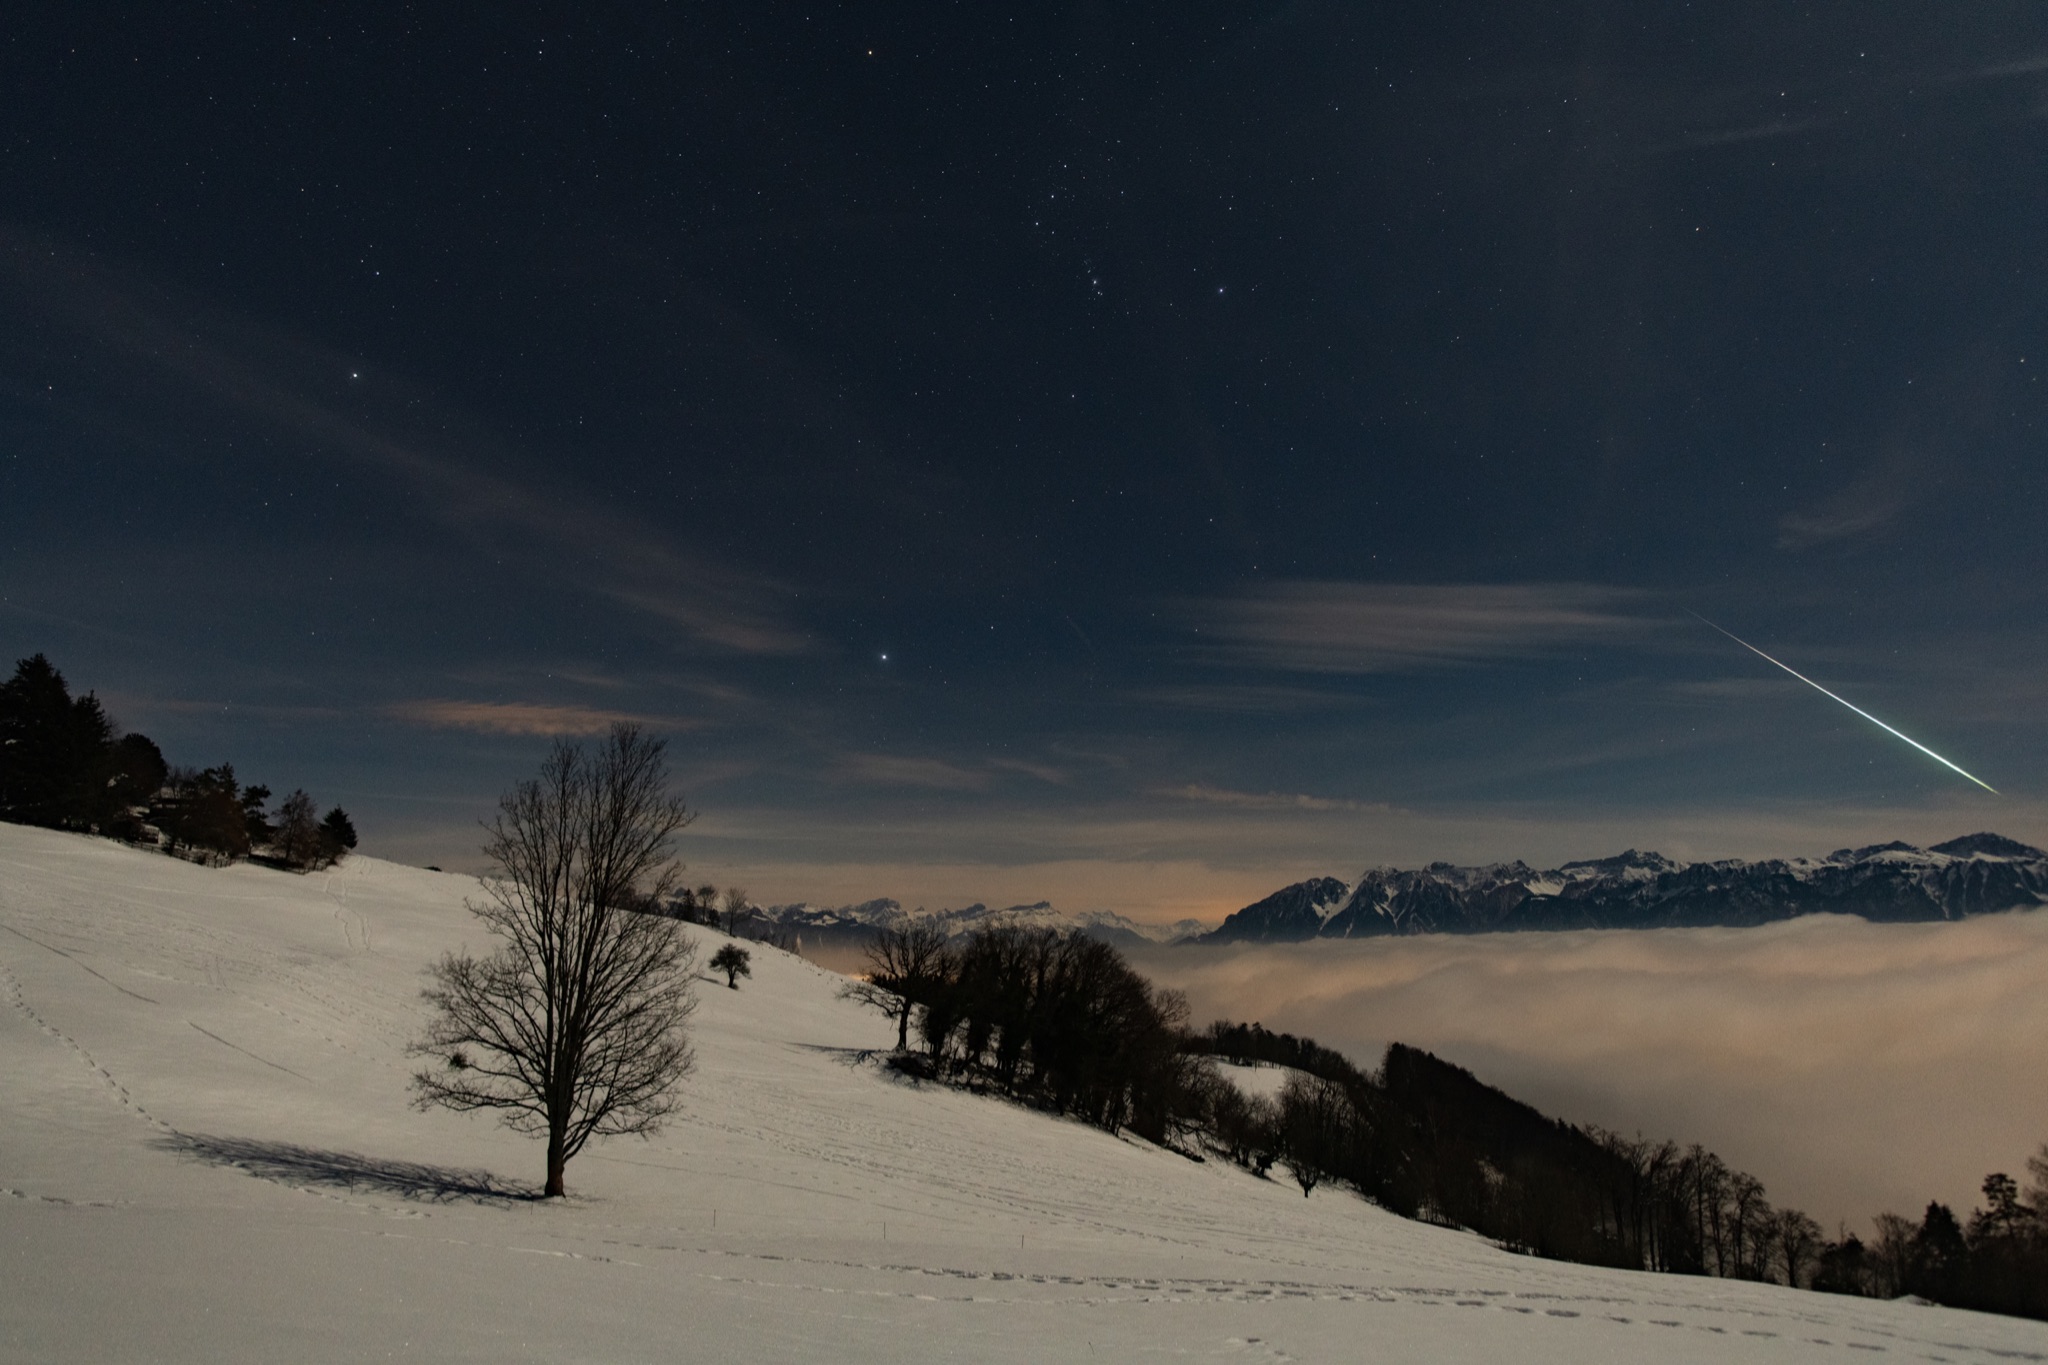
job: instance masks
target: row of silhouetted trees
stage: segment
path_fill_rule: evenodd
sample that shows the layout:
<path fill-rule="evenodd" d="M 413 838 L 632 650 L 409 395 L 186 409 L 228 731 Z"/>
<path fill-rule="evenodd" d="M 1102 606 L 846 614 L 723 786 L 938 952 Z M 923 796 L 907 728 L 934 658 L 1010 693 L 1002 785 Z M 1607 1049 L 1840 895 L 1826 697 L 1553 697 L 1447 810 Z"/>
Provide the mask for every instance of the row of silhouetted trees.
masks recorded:
<path fill-rule="evenodd" d="M 1274 1100 L 1247 1097 L 1224 1081 L 1211 1105 L 1211 1127 L 1227 1155 L 1257 1170 L 1282 1162 L 1305 1193 L 1319 1183 L 1343 1184 L 1401 1214 L 1477 1231 L 1512 1249 L 1559 1259 L 1633 1268 L 1809 1283 L 1820 1246 L 1820 1230 L 1806 1214 L 1770 1207 L 1760 1183 L 1701 1148 L 1632 1138 L 1554 1120 L 1431 1054 L 1399 1043 L 1389 1047 L 1376 1073 L 1312 1042 L 1252 1025 L 1219 1023 L 1188 1042 L 1194 1051 L 1236 1062 L 1287 1066 L 1293 1070 Z"/>
<path fill-rule="evenodd" d="M 902 1065 L 921 1074 L 958 1080 L 1115 1131 L 1125 1128 L 1163 1143 L 1187 1130 L 1199 1118 L 1201 1062 L 1184 1048 L 1187 1005 L 1177 993 L 1155 990 L 1110 944 L 1045 927 L 990 926 L 950 943 L 934 924 L 916 921 L 881 933 L 869 951 L 869 978 L 850 987 L 851 993 L 895 1017 Z"/>
<path fill-rule="evenodd" d="M 1884 1297 L 1911 1294 L 1952 1306 L 2048 1319 L 2048 1144 L 2026 1163 L 2031 1179 L 2025 1192 L 2008 1173 L 1992 1173 L 1983 1182 L 1984 1204 L 1963 1221 L 1947 1205 L 1931 1201 L 1919 1222 L 1888 1213 L 1877 1216 L 1874 1239 L 1867 1245 L 1853 1235 L 1822 1248 L 1812 1288 Z"/>
<path fill-rule="evenodd" d="M 12 676 L 0 684 L 0 821 L 96 833 L 162 847 L 172 853 L 216 863 L 259 854 L 299 870 L 329 865 L 358 844 L 350 817 L 338 806 L 322 815 L 304 790 L 294 790 L 272 811 L 269 787 L 240 784 L 231 764 L 198 770 L 170 767 L 156 744 L 143 734 L 124 734 L 92 692 L 74 698 L 63 675 L 41 653 L 19 661 Z"/>
<path fill-rule="evenodd" d="M 1427 1052 L 1394 1043 L 1374 1074 L 1312 1041 L 1250 1025 L 1219 1022 L 1186 1042 L 1195 1052 L 1232 1061 L 1285 1066 L 1293 1070 L 1274 1100 L 1255 1099 L 1219 1077 L 1208 1102 L 1205 1126 L 1217 1151 L 1262 1174 L 1278 1162 L 1306 1192 L 1324 1181 L 1347 1185 L 1395 1212 L 1480 1232 L 1508 1248 L 1553 1258 L 1622 1267 L 1768 1281 L 1823 1291 L 1889 1298 L 1911 1293 L 1948 1305 L 2048 1318 L 2048 1145 L 2029 1162 L 2030 1188 L 1999 1172 L 1986 1177 L 1984 1206 L 1962 1221 L 1946 1205 L 1931 1203 L 1919 1223 L 1891 1213 L 1879 1215 L 1871 1244 L 1847 1232 L 1830 1241 L 1810 1215 L 1771 1204 L 1760 1181 L 1700 1146 L 1645 1140 L 1552 1119 Z"/>
<path fill-rule="evenodd" d="M 667 897 L 648 901 L 638 908 L 646 912 L 718 929 L 729 936 L 762 943 L 792 953 L 798 950 L 798 937 L 779 926 L 751 902 L 744 887 L 730 886 L 722 891 L 714 885 L 707 884 L 694 887 L 683 887 Z"/>

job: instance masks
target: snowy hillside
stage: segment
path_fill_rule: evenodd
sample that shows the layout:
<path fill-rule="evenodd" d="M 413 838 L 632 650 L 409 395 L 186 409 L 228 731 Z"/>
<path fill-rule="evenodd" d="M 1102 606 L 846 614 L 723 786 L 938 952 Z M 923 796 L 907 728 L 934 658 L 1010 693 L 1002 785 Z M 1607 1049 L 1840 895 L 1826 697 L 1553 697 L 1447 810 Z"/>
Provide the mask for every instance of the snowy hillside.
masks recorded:
<path fill-rule="evenodd" d="M 1215 1065 L 1220 1075 L 1231 1082 L 1247 1097 L 1271 1100 L 1277 1098 L 1289 1077 L 1299 1074 L 1294 1068 L 1270 1063 L 1243 1063 L 1219 1060 Z"/>
<path fill-rule="evenodd" d="M 361 858 L 305 878 L 247 866 L 212 871 L 108 843 L 0 824 L 0 1251 L 0 1358 L 11 1361 L 1126 1360 L 1162 1355 L 1221 1360 L 1777 1361 L 2048 1359 L 2048 1326 L 1928 1307 L 1833 1298 L 1763 1286 L 1618 1272 L 1512 1257 L 1470 1236 L 1403 1221 L 1337 1191 L 1314 1195 L 999 1103 L 893 1079 L 864 1053 L 890 1039 L 888 1023 L 837 999 L 831 974 L 766 948 L 738 992 L 705 980 L 693 1028 L 699 1063 L 684 1116 L 654 1140 L 598 1144 L 569 1166 L 570 1199 L 544 1204 L 521 1197 L 540 1175 L 540 1148 L 478 1119 L 408 1109 L 403 1045 L 418 1030 L 420 967 L 443 948 L 482 941 L 461 903 L 472 882 Z"/>

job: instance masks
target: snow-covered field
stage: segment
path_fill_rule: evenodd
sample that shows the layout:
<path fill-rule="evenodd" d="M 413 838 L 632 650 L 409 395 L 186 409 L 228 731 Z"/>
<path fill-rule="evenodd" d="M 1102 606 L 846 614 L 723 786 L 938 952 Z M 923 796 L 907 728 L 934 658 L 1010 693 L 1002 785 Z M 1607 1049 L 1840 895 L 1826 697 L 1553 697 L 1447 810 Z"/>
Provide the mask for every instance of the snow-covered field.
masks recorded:
<path fill-rule="evenodd" d="M 766 949 L 738 992 L 704 981 L 686 1114 L 654 1140 L 598 1144 L 569 1166 L 570 1199 L 546 1204 L 523 1197 L 540 1174 L 540 1148 L 481 1119 L 408 1109 L 403 1045 L 418 1030 L 420 968 L 443 948 L 484 941 L 461 905 L 473 882 L 361 858 L 306 878 L 246 866 L 212 871 L 100 841 L 0 825 L 0 1352 L 6 1361 L 705 1360 L 826 1361 L 1148 1359 L 1441 1361 L 2048 1360 L 2048 1326 L 1921 1306 L 1874 1303 L 1708 1280 L 1616 1273 L 1509 1256 L 1475 1238 L 1396 1219 L 1341 1192 L 1299 1191 L 998 1103 L 890 1078 L 865 1053 L 890 1041 L 890 1024 L 835 998 L 838 977 Z"/>

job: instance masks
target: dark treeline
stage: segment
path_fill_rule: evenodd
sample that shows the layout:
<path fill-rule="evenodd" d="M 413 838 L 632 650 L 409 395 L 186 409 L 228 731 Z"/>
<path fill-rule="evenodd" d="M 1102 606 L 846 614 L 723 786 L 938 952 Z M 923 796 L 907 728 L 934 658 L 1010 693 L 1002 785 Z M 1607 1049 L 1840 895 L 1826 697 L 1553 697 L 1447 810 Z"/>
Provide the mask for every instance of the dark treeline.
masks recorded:
<path fill-rule="evenodd" d="M 1218 1077 L 1204 1123 L 1216 1151 L 1261 1174 L 1282 1162 L 1305 1193 L 1323 1182 L 1344 1184 L 1395 1212 L 1479 1232 L 1511 1250 L 1594 1264 L 1776 1282 L 1820 1291 L 1889 1298 L 1911 1293 L 1945 1305 L 2048 1318 L 2048 1144 L 2027 1164 L 2033 1182 L 2024 1194 L 2010 1176 L 1995 1172 L 1984 1182 L 1985 1205 L 1963 1222 L 1945 1205 L 1931 1203 L 1918 1223 L 1894 1214 L 1879 1214 L 1872 1245 L 1847 1232 L 1831 1242 L 1812 1218 L 1797 1209 L 1772 1207 L 1760 1181 L 1700 1146 L 1647 1140 L 1554 1120 L 1423 1050 L 1391 1044 L 1377 1073 L 1364 1073 L 1346 1058 L 1307 1039 L 1220 1021 L 1186 1042 L 1191 1051 L 1236 1062 L 1274 1064 L 1295 1069 L 1273 1101 L 1251 1098 Z"/>
<path fill-rule="evenodd" d="M 1952 1306 L 2048 1319 L 2048 1143 L 2026 1163 L 2032 1180 L 2025 1193 L 2007 1173 L 1991 1173 L 1981 1186 L 1986 1202 L 1963 1223 L 1947 1205 L 1932 1201 L 1918 1223 L 1891 1213 L 1878 1215 L 1874 1240 L 1868 1247 L 1852 1235 L 1825 1248 L 1819 1258 L 1813 1288 L 1886 1297 L 1907 1293 Z"/>
<path fill-rule="evenodd" d="M 961 1082 L 1202 1155 L 1230 1160 L 1264 1177 L 1280 1166 L 1306 1196 L 1319 1186 L 1347 1188 L 1401 1215 L 1474 1231 L 1513 1251 L 1598 1265 L 1774 1282 L 1823 1291 L 1885 1297 L 1914 1294 L 1949 1305 L 2048 1317 L 2048 1147 L 2028 1165 L 2035 1182 L 2025 1196 L 2005 1174 L 1986 1179 L 1986 1205 L 1963 1223 L 1946 1206 L 1931 1204 L 1920 1222 L 1882 1214 L 1871 1246 L 1846 1232 L 1832 1242 L 1804 1211 L 1772 1206 L 1760 1181 L 1700 1146 L 1648 1140 L 1555 1120 L 1426 1051 L 1394 1043 L 1374 1072 L 1309 1039 L 1224 1020 L 1193 1033 L 1180 995 L 1153 989 L 1109 944 L 1056 930 L 993 926 L 951 943 L 936 925 L 918 921 L 882 932 L 868 951 L 869 974 L 847 993 L 888 1014 L 897 1027 L 897 1066 L 916 1075 Z M 1276 1097 L 1250 1096 L 1216 1067 L 1217 1061 L 1289 1068 Z"/>
<path fill-rule="evenodd" d="M 1248 1098 L 1232 1086 L 1216 1094 L 1211 1125 L 1224 1152 L 1257 1171 L 1282 1162 L 1305 1193 L 1323 1183 L 1342 1184 L 1405 1216 L 1471 1229 L 1506 1247 L 1547 1257 L 1629 1268 L 1767 1278 L 1781 1274 L 1785 1230 L 1794 1230 L 1790 1279 L 1806 1283 L 1820 1236 L 1810 1217 L 1764 1203 L 1761 1183 L 1728 1168 L 1710 1151 L 1629 1138 L 1552 1119 L 1427 1052 L 1394 1043 L 1374 1074 L 1312 1041 L 1221 1021 L 1188 1043 L 1195 1051 L 1234 1062 L 1278 1064 L 1295 1069 L 1273 1101 Z"/>
<path fill-rule="evenodd" d="M 322 816 L 304 790 L 294 791 L 271 813 L 269 787 L 240 784 L 231 764 L 196 770 L 169 766 L 158 746 L 145 735 L 123 733 L 92 692 L 74 698 L 63 675 L 41 653 L 18 662 L 14 675 L 0 685 L 0 820 L 108 835 L 203 862 L 220 863 L 256 856 L 299 871 L 329 865 L 358 843 L 348 814 L 337 806 Z"/>
<path fill-rule="evenodd" d="M 717 929 L 729 936 L 763 944 L 793 954 L 799 952 L 799 938 L 777 925 L 750 902 L 744 888 L 733 886 L 722 892 L 714 885 L 706 884 L 693 888 L 685 887 L 669 898 L 637 907 L 643 911 Z"/>
<path fill-rule="evenodd" d="M 1205 1033 L 1190 1035 L 1185 1044 L 1186 1050 L 1199 1055 L 1211 1055 L 1242 1063 L 1261 1063 L 1288 1067 L 1346 1085 L 1365 1085 L 1369 1078 L 1342 1054 L 1307 1039 L 1284 1033 L 1274 1033 L 1259 1025 L 1216 1021 Z"/>
<path fill-rule="evenodd" d="M 927 922 L 881 931 L 869 952 L 870 978 L 851 987 L 850 994 L 888 1013 L 898 1025 L 899 1066 L 913 1073 L 965 1082 L 1115 1131 L 1127 1128 L 1155 1142 L 1166 1143 L 1190 1131 L 1201 1115 L 1200 1059 L 1185 1051 L 1186 1004 L 1177 993 L 1156 991 L 1110 944 L 1049 928 L 986 927 L 953 944 Z"/>

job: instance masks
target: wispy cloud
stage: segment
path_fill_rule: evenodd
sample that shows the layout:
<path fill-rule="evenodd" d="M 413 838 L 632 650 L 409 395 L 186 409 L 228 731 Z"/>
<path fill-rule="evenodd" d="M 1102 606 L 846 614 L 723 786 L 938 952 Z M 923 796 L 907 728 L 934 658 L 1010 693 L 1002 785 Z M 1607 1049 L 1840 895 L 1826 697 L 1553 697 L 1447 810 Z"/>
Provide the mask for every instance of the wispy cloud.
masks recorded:
<path fill-rule="evenodd" d="M 100 700 L 116 715 L 168 716 L 205 716 L 228 715 L 280 721 L 307 721 L 333 719 L 347 714 L 341 706 L 247 702 L 230 699 L 203 699 L 164 697 L 115 689 L 99 691 Z"/>
<path fill-rule="evenodd" d="M 406 723 L 434 729 L 458 729 L 484 733 L 526 736 L 584 736 L 604 733 L 616 722 L 638 723 L 657 730 L 687 727 L 687 721 L 582 706 L 442 700 L 414 700 L 385 706 L 384 714 Z"/>
<path fill-rule="evenodd" d="M 1987 65 L 1971 73 L 1974 78 L 1993 79 L 2048 72 L 2048 52 Z"/>
<path fill-rule="evenodd" d="M 637 517 L 521 466 L 517 452 L 431 393 L 330 347 L 276 329 L 53 240 L 0 226 L 0 265 L 36 310 L 103 345 L 149 375 L 286 433 L 328 456 L 370 467 L 411 485 L 413 506 L 495 553 L 516 547 L 520 561 L 545 547 L 564 579 L 724 650 L 765 655 L 806 653 L 810 638 L 788 618 L 789 586 L 695 555 Z"/>
<path fill-rule="evenodd" d="M 1014 758 L 996 758 L 988 760 L 991 768 L 1019 773 L 1052 785 L 1066 786 L 1071 784 L 1072 776 L 1064 770 L 1045 764 Z"/>
<path fill-rule="evenodd" d="M 1909 505 L 1913 464 L 1901 453 L 1879 463 L 1808 510 L 1787 513 L 1779 519 L 1778 549 L 1797 551 L 1864 536 L 1887 528 Z"/>
<path fill-rule="evenodd" d="M 1177 686 L 1140 689 L 1130 694 L 1134 700 L 1147 705 L 1187 711 L 1245 714 L 1284 714 L 1363 704 L 1367 699 L 1336 691 L 1274 685 L 1192 684 Z"/>
<path fill-rule="evenodd" d="M 873 753 L 844 755 L 834 766 L 834 771 L 844 779 L 867 784 L 955 791 L 982 790 L 990 785 L 988 773 L 964 768 L 938 759 Z"/>
<path fill-rule="evenodd" d="M 1796 120 L 1777 120 L 1732 128 L 1703 131 L 1686 135 L 1680 145 L 1687 147 L 1708 147 L 1761 141 L 1815 131 L 1835 125 L 1841 120 L 1831 117 L 1816 117 Z"/>
<path fill-rule="evenodd" d="M 1675 681 L 1665 684 L 1662 689 L 1666 696 L 1687 701 L 1703 700 L 1716 703 L 1732 701 L 1749 702 L 1792 695 L 1797 684 L 1781 674 L 1771 677 L 1731 677 Z"/>
<path fill-rule="evenodd" d="M 1331 812 L 1335 811 L 1392 813 L 1394 808 L 1385 803 L 1368 803 L 1347 799 L 1274 792 L 1259 793 L 1238 791 L 1200 784 L 1153 788 L 1153 795 L 1245 810 L 1271 811 Z"/>
<path fill-rule="evenodd" d="M 1239 597 L 1190 605 L 1185 612 L 1222 662 L 1321 673 L 1375 673 L 1466 664 L 1487 660 L 1541 655 L 1563 647 L 1612 638 L 1644 628 L 1650 622 L 1626 610 L 1641 595 L 1625 590 L 1591 584 L 1399 585 L 1309 581 L 1273 585 Z"/>

